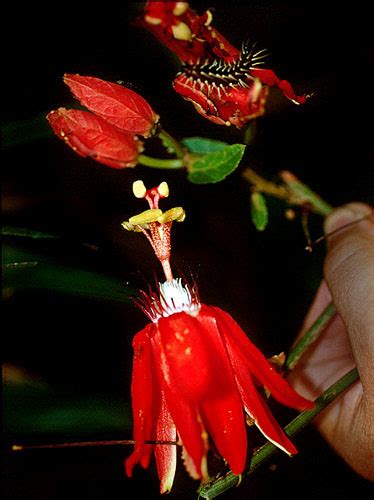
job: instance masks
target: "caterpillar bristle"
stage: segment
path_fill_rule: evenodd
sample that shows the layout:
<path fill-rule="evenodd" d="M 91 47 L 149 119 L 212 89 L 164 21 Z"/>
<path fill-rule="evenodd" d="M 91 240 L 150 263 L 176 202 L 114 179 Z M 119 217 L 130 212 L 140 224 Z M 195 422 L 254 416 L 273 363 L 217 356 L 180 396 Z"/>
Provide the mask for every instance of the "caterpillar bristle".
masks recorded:
<path fill-rule="evenodd" d="M 199 59 L 195 64 L 184 64 L 181 73 L 185 75 L 191 83 L 197 80 L 201 86 L 201 82 L 209 87 L 209 85 L 215 85 L 223 89 L 225 85 L 232 87 L 238 86 L 244 88 L 249 87 L 249 83 L 255 79 L 250 72 L 251 68 L 264 64 L 263 59 L 268 56 L 267 48 L 256 51 L 257 42 L 253 43 L 246 39 L 242 44 L 241 52 L 236 60 L 230 62 L 226 61 L 222 58 L 216 58 L 212 60 L 205 59 L 202 63 Z"/>

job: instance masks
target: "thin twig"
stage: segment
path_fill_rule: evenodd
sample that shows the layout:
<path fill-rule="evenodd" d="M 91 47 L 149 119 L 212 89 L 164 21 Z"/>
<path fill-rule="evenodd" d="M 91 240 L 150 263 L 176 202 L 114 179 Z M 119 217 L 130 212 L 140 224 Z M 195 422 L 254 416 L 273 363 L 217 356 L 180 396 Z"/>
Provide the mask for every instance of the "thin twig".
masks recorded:
<path fill-rule="evenodd" d="M 320 335 L 324 330 L 331 319 L 332 319 L 336 312 L 335 304 L 330 303 L 317 319 L 292 348 L 288 355 L 285 363 L 284 368 L 287 372 L 291 371 L 296 365 L 306 350 L 317 340 Z"/>
<path fill-rule="evenodd" d="M 69 442 L 52 444 L 34 445 L 20 445 L 16 444 L 12 445 L 11 450 L 16 452 L 21 451 L 25 451 L 39 449 L 47 449 L 66 448 L 89 447 L 112 446 L 126 446 L 133 445 L 137 442 L 133 440 L 106 440 L 104 441 L 91 441 Z M 176 441 L 157 441 L 147 440 L 144 444 L 155 445 L 177 445 L 180 444 Z"/>

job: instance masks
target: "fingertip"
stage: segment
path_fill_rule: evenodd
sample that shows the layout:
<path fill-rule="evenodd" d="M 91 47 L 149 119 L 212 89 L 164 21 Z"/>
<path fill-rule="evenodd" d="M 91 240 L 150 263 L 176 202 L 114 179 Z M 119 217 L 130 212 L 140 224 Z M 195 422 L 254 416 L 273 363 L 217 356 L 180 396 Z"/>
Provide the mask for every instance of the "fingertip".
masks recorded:
<path fill-rule="evenodd" d="M 347 204 L 333 210 L 332 213 L 327 216 L 324 226 L 325 233 L 328 237 L 330 233 L 342 229 L 347 225 L 360 221 L 361 219 L 373 217 L 374 210 L 368 205 L 364 203 L 358 202 L 353 202 L 348 204 Z"/>

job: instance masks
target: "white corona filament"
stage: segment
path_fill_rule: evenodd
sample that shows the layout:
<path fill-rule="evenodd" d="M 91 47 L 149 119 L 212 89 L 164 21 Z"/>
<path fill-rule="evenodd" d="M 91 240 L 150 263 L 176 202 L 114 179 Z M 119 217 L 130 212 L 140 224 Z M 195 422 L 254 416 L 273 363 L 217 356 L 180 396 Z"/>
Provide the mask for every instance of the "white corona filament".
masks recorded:
<path fill-rule="evenodd" d="M 197 313 L 200 307 L 200 306 L 193 298 L 188 285 L 183 286 L 181 278 L 178 278 L 171 281 L 166 281 L 163 283 L 159 283 L 160 299 L 160 303 L 163 309 L 160 312 L 162 316 L 167 317 L 173 314 L 184 311 L 193 315 Z"/>

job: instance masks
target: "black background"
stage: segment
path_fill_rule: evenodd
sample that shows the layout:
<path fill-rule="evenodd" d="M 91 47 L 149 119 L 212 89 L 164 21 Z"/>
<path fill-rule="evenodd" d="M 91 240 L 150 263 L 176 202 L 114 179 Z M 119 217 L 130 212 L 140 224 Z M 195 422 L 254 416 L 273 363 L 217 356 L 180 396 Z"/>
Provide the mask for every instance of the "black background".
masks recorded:
<path fill-rule="evenodd" d="M 66 259 L 117 276 L 135 288 L 160 271 L 147 243 L 139 234 L 124 233 L 119 222 L 146 208 L 132 198 L 131 183 L 141 177 L 148 187 L 166 179 L 172 192 L 164 207 L 181 205 L 187 210 L 187 221 L 174 228 L 173 261 L 175 268 L 199 273 L 199 285 L 202 301 L 228 310 L 268 355 L 286 350 L 292 342 L 320 280 L 324 248 L 310 255 L 304 252 L 304 239 L 299 222 L 286 221 L 280 205 L 270 200 L 271 220 L 266 233 L 257 233 L 250 222 L 249 189 L 237 171 L 219 185 L 199 186 L 189 184 L 184 172 L 165 173 L 144 168 L 116 171 L 77 156 L 56 138 L 52 137 L 5 149 L 3 156 L 4 222 L 64 235 L 57 251 Z M 248 36 L 270 50 L 269 64 L 280 77 L 290 80 L 299 92 L 316 93 L 305 106 L 293 106 L 274 89 L 268 104 L 268 115 L 258 120 L 256 140 L 247 150 L 247 162 L 270 177 L 283 168 L 291 170 L 331 204 L 338 205 L 353 200 L 372 201 L 373 184 L 370 105 L 372 101 L 372 80 L 368 77 L 373 54 L 370 42 L 371 27 L 367 1 L 345 7 L 322 2 L 287 3 L 230 1 L 226 6 L 222 3 L 190 2 L 200 12 L 215 4 L 215 26 L 237 46 Z M 64 72 L 95 76 L 113 81 L 122 80 L 146 97 L 161 117 L 163 125 L 178 138 L 199 134 L 233 143 L 243 140 L 239 131 L 213 125 L 196 114 L 191 105 L 175 95 L 170 85 L 179 62 L 149 34 L 129 24 L 141 10 L 141 3 L 108 3 L 89 5 L 66 2 L 47 6 L 14 4 L 7 12 L 4 49 L 6 69 L 3 74 L 4 122 L 27 120 L 61 106 L 76 105 L 61 79 Z M 130 306 L 39 293 L 17 295 L 5 303 L 3 321 L 6 326 L 5 360 L 39 375 L 50 385 L 83 394 L 105 392 L 129 401 L 132 336 L 146 324 L 145 316 Z M 130 450 L 117 448 L 36 451 L 6 458 L 7 497 L 14 499 L 65 498 L 76 493 L 82 498 L 156 498 L 158 489 L 155 471 L 137 471 L 132 482 L 124 478 L 122 459 Z M 225 498 L 266 498 L 284 494 L 292 498 L 367 498 L 370 488 L 333 453 L 313 429 L 309 429 L 295 440 L 302 453 L 291 462 L 279 455 L 275 471 L 264 469 Z M 193 498 L 196 485 L 179 466 L 173 497 Z M 317 216 L 311 220 L 311 230 L 317 238 L 323 229 Z M 74 243 L 88 242 L 100 248 L 94 255 Z M 293 415 L 275 407 L 284 424 Z M 129 428 L 117 438 L 130 437 Z"/>

